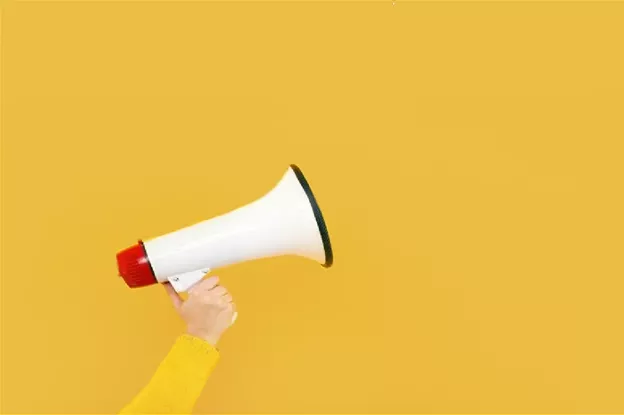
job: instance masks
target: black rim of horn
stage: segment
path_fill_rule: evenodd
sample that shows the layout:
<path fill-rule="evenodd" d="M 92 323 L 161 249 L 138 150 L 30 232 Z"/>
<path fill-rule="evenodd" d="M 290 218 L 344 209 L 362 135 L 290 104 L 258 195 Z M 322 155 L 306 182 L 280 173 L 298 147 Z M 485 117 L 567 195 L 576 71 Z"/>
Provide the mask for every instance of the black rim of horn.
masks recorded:
<path fill-rule="evenodd" d="M 329 235 L 326 224 L 318 204 L 310 186 L 301 170 L 298 166 L 291 164 L 290 166 L 294 172 L 298 180 L 305 192 L 311 205 L 322 240 L 325 254 L 325 260 L 324 267 L 329 268 L 333 263 L 333 253 Z"/>

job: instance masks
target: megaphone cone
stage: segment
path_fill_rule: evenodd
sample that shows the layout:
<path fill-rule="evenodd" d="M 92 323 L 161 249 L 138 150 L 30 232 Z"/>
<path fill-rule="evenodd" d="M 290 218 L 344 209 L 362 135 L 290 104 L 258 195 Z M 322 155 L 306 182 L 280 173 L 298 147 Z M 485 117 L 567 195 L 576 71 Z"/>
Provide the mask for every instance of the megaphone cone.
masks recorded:
<path fill-rule="evenodd" d="M 129 287 L 135 288 L 158 283 L 170 282 L 177 291 L 185 291 L 201 279 L 210 270 L 236 263 L 250 260 L 285 255 L 296 255 L 314 260 L 329 268 L 333 262 L 333 254 L 327 227 L 319 206 L 308 182 L 300 169 L 295 164 L 290 166 L 280 181 L 271 191 L 253 202 L 227 213 L 182 229 L 137 244 L 118 253 L 117 260 L 119 273 Z"/>

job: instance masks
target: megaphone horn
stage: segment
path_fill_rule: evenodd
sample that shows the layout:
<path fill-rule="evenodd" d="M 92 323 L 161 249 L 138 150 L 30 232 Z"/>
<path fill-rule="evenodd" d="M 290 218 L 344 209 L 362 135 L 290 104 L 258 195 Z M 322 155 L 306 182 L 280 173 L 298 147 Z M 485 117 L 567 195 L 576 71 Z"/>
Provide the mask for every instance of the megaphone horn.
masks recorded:
<path fill-rule="evenodd" d="M 224 214 L 146 241 L 139 240 L 137 244 L 117 253 L 117 262 L 119 273 L 129 287 L 133 288 L 168 282 L 179 292 L 185 291 L 198 282 L 211 270 L 228 265 L 250 260 L 285 255 L 296 255 L 314 260 L 329 268 L 333 263 L 333 254 L 327 227 L 319 206 L 308 182 L 300 169 L 295 165 L 290 165 L 278 184 L 264 196 L 244 206 Z"/>

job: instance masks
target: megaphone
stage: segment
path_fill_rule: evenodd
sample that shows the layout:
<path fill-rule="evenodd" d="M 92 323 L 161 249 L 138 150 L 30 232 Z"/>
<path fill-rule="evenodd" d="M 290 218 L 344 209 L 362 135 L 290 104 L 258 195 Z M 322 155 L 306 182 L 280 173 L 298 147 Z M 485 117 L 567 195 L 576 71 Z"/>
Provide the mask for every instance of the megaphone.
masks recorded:
<path fill-rule="evenodd" d="M 227 213 L 146 241 L 139 240 L 137 244 L 121 251 L 116 255 L 119 274 L 130 288 L 134 288 L 169 282 L 177 292 L 184 292 L 197 283 L 209 272 L 214 269 L 249 260 L 287 255 L 294 255 L 314 260 L 328 269 L 333 263 L 333 254 L 327 227 L 319 206 L 308 182 L 300 169 L 295 165 L 291 165 L 276 186 L 261 198 Z"/>

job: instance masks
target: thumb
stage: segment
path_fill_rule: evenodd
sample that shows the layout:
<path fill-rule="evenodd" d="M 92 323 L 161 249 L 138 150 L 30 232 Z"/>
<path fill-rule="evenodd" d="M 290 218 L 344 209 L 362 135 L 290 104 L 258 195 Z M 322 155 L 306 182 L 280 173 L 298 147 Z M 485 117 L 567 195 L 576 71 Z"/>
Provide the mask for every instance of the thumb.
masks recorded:
<path fill-rule="evenodd" d="M 168 282 L 167 282 L 163 284 L 163 285 L 166 291 L 172 302 L 175 309 L 178 310 L 182 305 L 184 301 L 180 295 L 176 292 L 172 285 Z"/>

